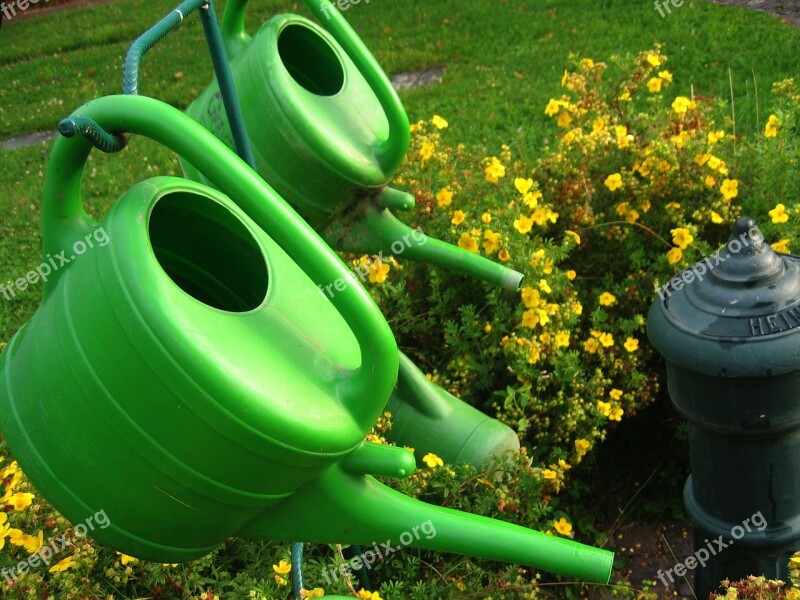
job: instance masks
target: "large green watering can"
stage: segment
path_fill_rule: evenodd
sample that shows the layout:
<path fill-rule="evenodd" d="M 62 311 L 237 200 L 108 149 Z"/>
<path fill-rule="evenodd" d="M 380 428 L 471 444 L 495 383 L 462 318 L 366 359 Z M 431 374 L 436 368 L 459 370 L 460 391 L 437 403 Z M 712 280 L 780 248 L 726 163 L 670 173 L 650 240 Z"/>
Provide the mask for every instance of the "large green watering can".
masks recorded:
<path fill-rule="evenodd" d="M 306 5 L 325 27 L 294 14 L 281 14 L 264 23 L 252 38 L 245 33 L 244 12 L 248 0 L 228 0 L 222 22 L 222 31 L 257 171 L 336 249 L 361 253 L 397 255 L 465 273 L 516 292 L 523 275 L 492 261 L 430 237 L 420 237 L 391 213 L 389 208 L 412 209 L 415 200 L 410 195 L 387 186 L 409 146 L 409 125 L 405 110 L 388 78 L 359 37 L 329 0 L 304 0 Z M 418 458 L 431 450 L 448 462 L 484 465 L 495 453 L 519 451 L 519 439 L 511 428 L 489 417 L 427 380 L 412 361 L 405 359 L 400 364 L 400 384 L 386 406 L 393 414 L 394 427 L 388 434 L 396 443 L 415 447 Z M 186 111 L 231 148 L 235 147 L 218 84 L 215 80 Z M 182 163 L 187 176 L 195 181 L 209 182 L 184 156 Z M 334 294 L 333 281 L 324 283 L 328 295 Z"/>
<path fill-rule="evenodd" d="M 435 536 L 420 536 L 407 545 L 509 561 L 596 582 L 609 580 L 612 553 L 501 522 L 415 501 L 378 483 L 371 475 L 403 477 L 415 469 L 411 452 L 363 441 L 396 382 L 399 354 L 387 323 L 362 286 L 351 286 L 327 302 L 316 289 L 319 282 L 344 275 L 347 267 L 267 184 L 209 132 L 172 107 L 146 97 L 114 96 L 94 100 L 73 113 L 72 123 L 88 118 L 109 133 L 129 132 L 150 137 L 193 161 L 221 191 L 179 178 L 159 177 L 134 185 L 110 210 L 101 224 L 91 220 L 83 210 L 79 181 L 91 146 L 83 137 L 57 139 L 48 165 L 43 212 L 44 255 L 67 254 L 101 227 L 110 242 L 75 259 L 46 282 L 41 307 L 1 354 L 0 425 L 10 448 L 34 484 L 65 516 L 75 522 L 104 509 L 112 525 L 94 532 L 99 541 L 134 556 L 161 562 L 189 561 L 205 554 L 233 535 L 308 542 L 394 545 L 423 522 Z"/>

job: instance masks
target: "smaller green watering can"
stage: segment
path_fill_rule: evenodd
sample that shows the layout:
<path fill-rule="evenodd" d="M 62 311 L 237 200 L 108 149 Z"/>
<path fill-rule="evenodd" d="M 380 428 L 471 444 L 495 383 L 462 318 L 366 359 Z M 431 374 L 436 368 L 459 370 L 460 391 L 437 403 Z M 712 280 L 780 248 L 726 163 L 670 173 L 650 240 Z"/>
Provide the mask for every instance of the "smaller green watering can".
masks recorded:
<path fill-rule="evenodd" d="M 346 266 L 270 187 L 210 133 L 175 109 L 150 98 L 117 95 L 92 101 L 74 113 L 72 123 L 90 118 L 106 132 L 129 132 L 154 138 L 199 166 L 221 191 L 175 177 L 153 178 L 135 185 L 111 208 L 101 225 L 88 218 L 81 204 L 80 179 L 91 146 L 83 137 L 57 139 L 48 165 L 43 212 L 45 255 L 68 254 L 101 227 L 110 242 L 77 258 L 47 281 L 40 308 L 0 355 L 0 426 L 12 452 L 37 488 L 68 518 L 76 522 L 104 510 L 111 524 L 92 533 L 99 541 L 131 555 L 160 562 L 188 561 L 204 555 L 231 536 L 398 547 L 402 544 L 529 565 L 590 581 L 607 582 L 613 554 L 506 523 L 418 502 L 380 484 L 371 475 L 404 477 L 415 469 L 413 455 L 402 449 L 362 441 L 384 406 L 397 378 L 398 352 L 388 324 L 362 286 L 351 286 L 327 302 L 315 285 L 346 274 Z"/>
<path fill-rule="evenodd" d="M 388 78 L 354 30 L 329 0 L 304 2 L 325 28 L 295 14 L 281 14 L 264 23 L 251 39 L 245 32 L 244 17 L 247 0 L 228 0 L 222 22 L 223 35 L 257 170 L 335 249 L 371 254 L 398 255 L 468 274 L 510 290 L 518 290 L 522 275 L 488 259 L 413 231 L 393 215 L 389 208 L 410 209 L 415 204 L 412 196 L 387 186 L 409 146 L 409 125 L 405 110 Z M 387 434 L 395 443 L 414 447 L 418 458 L 431 451 L 450 463 L 469 463 L 482 467 L 497 453 L 519 451 L 520 443 L 514 430 L 458 399 L 426 379 L 413 362 L 403 357 L 400 366 L 400 382 L 387 407 L 393 414 L 393 427 Z M 186 111 L 233 149 L 234 143 L 218 84 L 215 80 Z M 208 183 L 207 179 L 183 156 L 183 169 L 192 180 Z M 327 296 L 336 294 L 333 280 L 322 285 Z"/>
<path fill-rule="evenodd" d="M 244 13 L 247 0 L 228 0 L 221 25 L 245 125 L 259 174 L 277 190 L 335 249 L 367 254 L 397 254 L 399 248 L 404 258 L 421 261 L 471 275 L 516 292 L 523 276 L 504 266 L 429 237 L 424 244 L 402 244 L 412 231 L 388 210 L 414 208 L 412 195 L 387 187 L 408 148 L 410 132 L 407 114 L 391 83 L 368 49 L 330 0 L 303 0 L 324 27 L 295 14 L 279 14 L 263 24 L 251 39 L 244 31 Z M 185 111 L 231 147 L 235 146 L 216 80 Z M 208 182 L 184 156 L 182 164 L 189 179 Z"/>

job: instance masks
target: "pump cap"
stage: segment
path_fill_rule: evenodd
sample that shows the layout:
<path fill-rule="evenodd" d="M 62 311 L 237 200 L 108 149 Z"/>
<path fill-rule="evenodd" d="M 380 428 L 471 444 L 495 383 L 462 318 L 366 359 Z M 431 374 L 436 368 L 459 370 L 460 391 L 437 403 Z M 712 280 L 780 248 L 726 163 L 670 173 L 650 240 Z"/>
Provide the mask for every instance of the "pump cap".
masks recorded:
<path fill-rule="evenodd" d="M 752 218 L 742 217 L 737 220 L 730 239 L 722 249 L 680 273 L 663 287 L 651 308 L 648 320 L 648 335 L 655 348 L 668 360 L 691 370 L 715 376 L 742 377 L 757 377 L 791 372 L 800 369 L 800 338 L 793 335 L 800 332 L 800 259 L 791 255 L 780 255 L 772 251 Z"/>

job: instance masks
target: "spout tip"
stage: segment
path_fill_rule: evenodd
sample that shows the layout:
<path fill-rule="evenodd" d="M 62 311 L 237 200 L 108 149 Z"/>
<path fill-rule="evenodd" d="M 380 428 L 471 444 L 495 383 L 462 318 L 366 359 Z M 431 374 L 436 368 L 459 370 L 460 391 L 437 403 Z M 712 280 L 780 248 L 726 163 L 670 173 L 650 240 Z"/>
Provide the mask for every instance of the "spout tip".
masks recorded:
<path fill-rule="evenodd" d="M 503 273 L 502 284 L 503 289 L 513 292 L 518 292 L 522 288 L 523 274 L 513 270 L 509 269 Z"/>

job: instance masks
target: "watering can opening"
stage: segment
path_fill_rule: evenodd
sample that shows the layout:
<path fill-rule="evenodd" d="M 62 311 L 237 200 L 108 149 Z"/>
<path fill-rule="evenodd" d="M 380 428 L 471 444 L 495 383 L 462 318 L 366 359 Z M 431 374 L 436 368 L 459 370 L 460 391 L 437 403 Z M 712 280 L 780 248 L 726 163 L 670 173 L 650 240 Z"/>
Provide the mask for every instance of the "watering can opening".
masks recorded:
<path fill-rule="evenodd" d="M 329 42 L 315 31 L 301 23 L 295 22 L 287 25 L 280 31 L 277 44 L 278 54 L 283 65 L 296 83 L 311 93 L 322 96 L 333 96 L 339 93 L 344 85 L 344 66 Z"/>
<path fill-rule="evenodd" d="M 149 237 L 157 261 L 174 283 L 190 296 L 211 307 L 228 312 L 248 312 L 261 306 L 266 298 L 269 278 L 267 264 L 260 246 L 246 225 L 228 209 L 207 196 L 189 191 L 177 191 L 166 194 L 157 200 L 151 211 L 148 225 Z"/>

